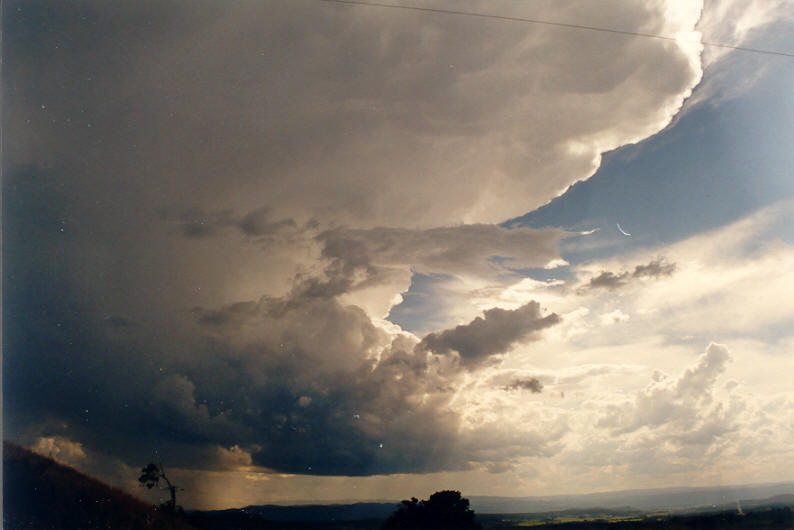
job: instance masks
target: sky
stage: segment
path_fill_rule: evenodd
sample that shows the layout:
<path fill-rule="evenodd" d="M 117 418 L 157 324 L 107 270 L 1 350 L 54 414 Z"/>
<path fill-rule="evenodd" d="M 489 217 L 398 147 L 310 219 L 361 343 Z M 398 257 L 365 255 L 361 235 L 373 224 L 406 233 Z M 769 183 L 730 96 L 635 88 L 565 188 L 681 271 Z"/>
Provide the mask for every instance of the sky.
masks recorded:
<path fill-rule="evenodd" d="M 3 436 L 141 495 L 137 472 L 150 461 L 162 462 L 189 508 L 224 508 L 267 503 L 424 497 L 439 489 L 458 489 L 466 495 L 526 496 L 656 487 L 787 481 L 794 478 L 794 296 L 794 154 L 794 5 L 791 0 L 475 1 L 393 1 L 405 9 L 318 0 L 86 2 L 3 2 Z M 707 42 L 774 52 L 762 53 L 701 44 Z"/>

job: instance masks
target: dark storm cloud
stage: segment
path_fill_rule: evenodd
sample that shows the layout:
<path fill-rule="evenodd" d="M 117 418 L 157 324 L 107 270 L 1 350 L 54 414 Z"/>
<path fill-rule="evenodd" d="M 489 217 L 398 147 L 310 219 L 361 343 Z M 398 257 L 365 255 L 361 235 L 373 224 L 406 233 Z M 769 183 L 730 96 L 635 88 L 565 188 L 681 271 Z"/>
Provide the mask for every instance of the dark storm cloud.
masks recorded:
<path fill-rule="evenodd" d="M 218 425 L 197 409 L 191 422 L 179 420 L 190 405 L 189 386 L 176 378 L 178 367 L 168 341 L 151 342 L 151 324 L 118 314 L 108 315 L 101 303 L 86 296 L 80 274 L 101 285 L 104 272 L 112 270 L 112 261 L 105 262 L 108 268 L 90 266 L 75 270 L 75 254 L 82 255 L 81 237 L 103 227 L 93 227 L 82 210 L 75 209 L 68 191 L 73 182 L 61 179 L 57 173 L 29 168 L 5 173 L 3 204 L 4 273 L 3 336 L 4 421 L 6 435 L 30 443 L 37 436 L 63 435 L 81 441 L 99 451 L 121 456 L 133 466 L 152 455 L 152 449 L 169 446 L 186 459 L 200 459 L 204 449 L 195 441 L 212 437 L 227 445 L 240 433 L 226 425 Z M 72 219 L 67 230 L 60 221 L 65 217 Z M 151 307 L 149 313 L 162 317 L 157 307 Z"/>
<path fill-rule="evenodd" d="M 458 352 L 463 366 L 474 367 L 487 361 L 491 356 L 505 353 L 517 343 L 531 339 L 536 332 L 560 322 L 560 317 L 553 313 L 543 317 L 539 303 L 532 301 L 517 309 L 509 310 L 498 308 L 486 310 L 482 317 L 477 317 L 470 323 L 440 332 L 432 333 L 423 338 L 419 347 L 441 354 Z"/>
<path fill-rule="evenodd" d="M 536 378 L 530 378 L 526 379 L 522 379 L 514 381 L 508 385 L 503 388 L 507 391 L 518 390 L 528 390 L 534 393 L 541 393 L 543 389 L 543 385 L 541 381 Z"/>
<path fill-rule="evenodd" d="M 460 417 L 447 409 L 456 372 L 440 359 L 416 349 L 416 341 L 407 337 L 392 337 L 374 326 L 367 315 L 357 307 L 344 307 L 332 299 L 306 295 L 301 289 L 284 298 L 270 297 L 208 309 L 198 308 L 182 316 L 194 318 L 195 326 L 154 306 L 151 313 L 169 324 L 169 342 L 146 320 L 129 327 L 129 317 L 98 313 L 61 273 L 68 247 L 61 243 L 70 235 L 60 231 L 58 194 L 32 193 L 44 181 L 32 173 L 7 180 L 5 237 L 14 257 L 4 271 L 12 281 L 5 292 L 6 354 L 4 365 L 8 432 L 31 443 L 36 436 L 65 436 L 99 452 L 110 452 L 134 467 L 151 458 L 154 451 L 173 466 L 213 468 L 219 448 L 237 445 L 252 453 L 254 464 L 290 473 L 358 475 L 467 468 L 471 458 L 456 440 Z M 41 262 L 41 241 L 50 241 L 50 258 Z"/>
<path fill-rule="evenodd" d="M 627 271 L 618 273 L 608 271 L 604 271 L 589 280 L 587 284 L 580 288 L 580 292 L 593 289 L 603 288 L 609 290 L 614 290 L 626 286 L 632 279 L 645 278 L 650 278 L 657 279 L 664 276 L 670 276 L 676 271 L 676 264 L 666 262 L 662 257 L 645 264 L 636 265 L 632 273 Z"/>
<path fill-rule="evenodd" d="M 284 472 L 314 474 L 358 475 L 465 468 L 468 460 L 456 448 L 454 437 L 460 418 L 446 410 L 450 382 L 439 363 L 424 352 L 414 352 L 415 342 L 406 338 L 393 339 L 372 325 L 368 317 L 357 307 L 343 307 L 333 300 L 304 298 L 292 301 L 264 299 L 256 303 L 235 304 L 199 316 L 202 325 L 210 323 L 211 341 L 195 350 L 195 364 L 185 369 L 180 402 L 183 421 L 200 427 L 210 418 L 188 405 L 187 381 L 210 403 L 224 403 L 225 417 L 250 434 L 238 437 L 236 443 L 243 447 L 257 447 L 252 453 L 253 463 Z M 422 403 L 416 397 L 429 394 L 437 397 Z M 371 355 L 378 351 L 379 360 Z"/>
<path fill-rule="evenodd" d="M 354 475 L 467 468 L 468 460 L 454 442 L 460 418 L 446 410 L 451 380 L 441 375 L 441 367 L 424 352 L 413 352 L 414 341 L 399 339 L 391 342 L 357 307 L 345 308 L 331 300 L 314 300 L 287 308 L 269 303 L 233 305 L 201 316 L 201 323 L 210 325 L 175 332 L 180 351 L 160 351 L 161 343 L 146 341 L 144 330 L 133 339 L 100 334 L 89 311 L 68 300 L 61 308 L 46 297 L 24 289 L 28 308 L 24 316 L 6 312 L 6 322 L 11 330 L 6 336 L 5 380 L 7 433 L 30 444 L 39 436 L 65 436 L 99 452 L 110 452 L 134 467 L 156 455 L 173 466 L 212 469 L 216 464 L 217 448 L 239 445 L 252 453 L 254 464 L 289 473 Z M 19 289 L 10 289 L 9 295 L 16 299 Z M 381 354 L 378 362 L 370 356 L 374 352 Z M 46 313 L 35 310 L 46 303 Z M 420 396 L 438 396 L 424 401 Z"/>
<path fill-rule="evenodd" d="M 302 287 L 283 297 L 268 297 L 173 315 L 151 309 L 170 325 L 168 342 L 146 320 L 126 329 L 127 317 L 106 317 L 82 301 L 81 293 L 67 288 L 61 274 L 48 275 L 44 264 L 35 269 L 27 266 L 41 250 L 27 236 L 27 226 L 40 227 L 58 242 L 57 212 L 16 191 L 31 179 L 11 180 L 6 209 L 16 221 L 6 225 L 7 243 L 14 251 L 15 261 L 5 270 L 11 277 L 28 276 L 7 289 L 6 324 L 6 409 L 11 435 L 31 441 L 37 436 L 65 436 L 99 452 L 110 452 L 134 467 L 157 454 L 173 466 L 216 468 L 219 447 L 238 446 L 251 453 L 254 464 L 289 473 L 351 475 L 465 469 L 481 458 L 494 458 L 484 439 L 478 436 L 476 450 L 458 439 L 461 418 L 448 408 L 459 370 L 443 356 L 432 355 L 408 336 L 392 336 L 377 328 L 360 308 L 343 306 L 330 297 L 308 296 Z M 540 318 L 538 306 L 531 304 L 515 311 L 489 310 L 484 324 L 439 335 L 464 351 L 465 360 L 509 346 L 505 341 L 485 347 L 501 329 L 516 340 L 551 323 L 556 316 Z M 122 325 L 127 333 L 103 332 L 108 323 Z M 36 427 L 51 418 L 48 428 Z"/>
<path fill-rule="evenodd" d="M 448 408 L 460 370 L 447 356 L 430 354 L 409 336 L 393 336 L 376 327 L 361 308 L 340 305 L 334 298 L 355 288 L 362 269 L 406 265 L 407 240 L 426 241 L 419 246 L 427 251 L 438 240 L 441 254 L 427 258 L 428 267 L 451 267 L 468 244 L 478 252 L 457 270 L 480 268 L 490 253 L 507 254 L 513 245 L 551 254 L 558 232 L 521 230 L 513 234 L 491 227 L 465 226 L 433 231 L 377 231 L 377 236 L 388 235 L 378 247 L 374 236 L 364 232 L 338 237 L 324 234 L 328 265 L 320 277 L 299 273 L 287 294 L 222 305 L 183 305 L 192 299 L 174 300 L 141 289 L 142 278 L 171 277 L 169 272 L 145 267 L 112 225 L 93 226 L 89 212 L 75 206 L 74 183 L 60 174 L 31 168 L 7 173 L 4 198 L 5 219 L 5 374 L 7 434 L 30 443 L 38 436 L 62 436 L 85 444 L 87 448 L 116 455 L 133 467 L 152 457 L 153 450 L 175 466 L 214 468 L 219 447 L 239 446 L 252 454 L 254 464 L 293 473 L 358 475 L 467 468 L 479 457 L 457 439 L 461 418 Z M 473 345 L 463 354 L 481 354 L 507 345 L 483 346 L 494 337 L 478 338 L 478 333 L 498 333 L 496 326 L 517 339 L 546 325 L 535 321 L 536 307 L 516 311 L 490 310 L 485 327 L 474 324 L 464 336 Z M 186 239 L 191 245 L 222 244 L 224 237 Z M 116 295 L 123 303 L 88 294 Z M 245 217 L 224 214 L 223 219 L 239 220 Z M 371 277 L 384 282 L 383 271 Z M 509 314 L 528 318 L 524 324 Z M 197 211 L 190 220 L 203 219 Z"/>

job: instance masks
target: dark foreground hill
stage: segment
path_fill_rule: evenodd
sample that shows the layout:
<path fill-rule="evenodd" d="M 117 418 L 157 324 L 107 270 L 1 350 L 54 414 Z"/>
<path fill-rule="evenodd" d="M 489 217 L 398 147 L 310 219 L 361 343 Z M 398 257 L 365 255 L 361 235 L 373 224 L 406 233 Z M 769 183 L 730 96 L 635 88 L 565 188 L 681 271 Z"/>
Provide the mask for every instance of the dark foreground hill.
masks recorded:
<path fill-rule="evenodd" d="M 173 520 L 167 515 L 134 497 L 75 470 L 9 442 L 3 442 L 3 529 L 8 530 L 50 529 L 54 530 L 103 529 L 192 530 L 191 526 L 180 520 Z"/>

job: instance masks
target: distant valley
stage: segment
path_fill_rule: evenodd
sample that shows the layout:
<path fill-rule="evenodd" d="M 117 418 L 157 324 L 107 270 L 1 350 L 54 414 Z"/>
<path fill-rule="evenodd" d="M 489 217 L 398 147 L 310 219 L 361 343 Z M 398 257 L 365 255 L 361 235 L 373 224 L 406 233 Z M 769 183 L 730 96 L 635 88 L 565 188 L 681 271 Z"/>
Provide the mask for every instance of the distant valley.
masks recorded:
<path fill-rule="evenodd" d="M 91 527 L 136 529 L 167 528 L 218 530 L 257 530 L 278 529 L 375 530 L 395 511 L 399 501 L 249 506 L 245 508 L 209 511 L 190 510 L 184 515 L 172 520 L 157 509 L 123 492 L 111 488 L 92 478 L 18 446 L 5 443 L 4 448 L 4 529 L 56 528 L 64 530 Z M 794 527 L 794 483 L 781 483 L 709 488 L 677 488 L 621 491 L 581 495 L 512 498 L 508 497 L 474 496 L 468 497 L 479 521 L 486 530 L 505 530 L 530 527 L 539 530 L 606 528 L 617 530 L 627 528 L 649 530 L 668 528 L 681 529 L 770 529 Z"/>

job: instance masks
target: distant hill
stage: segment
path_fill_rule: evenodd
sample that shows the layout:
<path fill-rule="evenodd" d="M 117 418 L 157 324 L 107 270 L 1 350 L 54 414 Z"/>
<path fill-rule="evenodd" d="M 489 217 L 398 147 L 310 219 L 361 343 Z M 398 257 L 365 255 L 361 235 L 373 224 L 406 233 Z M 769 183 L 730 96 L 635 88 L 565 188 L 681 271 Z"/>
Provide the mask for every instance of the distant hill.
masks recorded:
<path fill-rule="evenodd" d="M 479 514 L 499 514 L 560 513 L 566 511 L 582 514 L 607 512 L 628 514 L 632 513 L 662 511 L 666 513 L 725 510 L 736 509 L 737 501 L 744 508 L 766 505 L 793 505 L 789 500 L 794 499 L 794 483 L 780 483 L 717 487 L 669 488 L 616 491 L 589 494 L 523 497 L 468 496 L 473 510 Z M 358 502 L 249 506 L 245 508 L 202 513 L 220 515 L 236 512 L 247 518 L 259 518 L 275 522 L 352 521 L 384 519 L 394 511 L 400 501 Z"/>
<path fill-rule="evenodd" d="M 782 530 L 794 528 L 794 513 L 790 507 L 765 507 L 753 509 L 745 513 L 739 513 L 735 510 L 706 513 L 682 514 L 646 514 L 638 516 L 604 513 L 592 518 L 582 519 L 578 517 L 526 518 L 514 515 L 509 517 L 494 515 L 485 516 L 482 521 L 486 530 L 525 530 L 529 527 L 533 530 L 749 530 Z"/>
<path fill-rule="evenodd" d="M 521 513 L 544 512 L 572 509 L 584 509 L 596 506 L 603 508 L 629 508 L 645 511 L 663 510 L 667 511 L 686 510 L 707 506 L 722 506 L 738 502 L 754 504 L 755 502 L 768 503 L 771 497 L 787 495 L 794 495 L 794 483 L 778 483 L 735 486 L 645 489 L 574 495 L 561 495 L 541 497 L 515 497 L 469 496 L 472 507 L 477 513 Z M 748 499 L 761 499 L 761 501 L 753 501 Z"/>
<path fill-rule="evenodd" d="M 782 521 L 787 524 L 792 521 L 791 508 L 794 504 L 793 483 L 709 488 L 676 488 L 622 491 L 581 495 L 515 498 L 505 497 L 469 497 L 473 508 L 486 529 L 522 528 L 528 525 L 539 530 L 546 527 L 561 530 L 565 528 L 635 528 L 639 529 L 680 528 L 777 528 Z M 353 529 L 376 528 L 396 509 L 397 502 L 361 502 L 345 504 L 289 505 L 248 506 L 247 508 L 189 513 L 194 526 L 216 530 L 241 530 L 295 528 Z"/>
<path fill-rule="evenodd" d="M 371 519 L 384 520 L 395 511 L 399 503 L 395 502 L 388 503 L 364 503 L 317 505 L 287 506 L 270 505 L 249 507 L 246 511 L 272 521 L 351 521 Z"/>
<path fill-rule="evenodd" d="M 628 507 L 616 508 L 575 508 L 555 511 L 526 513 L 478 514 L 478 520 L 486 530 L 524 530 L 529 527 L 535 530 L 740 530 L 748 529 L 767 530 L 794 528 L 794 515 L 791 508 L 794 496 L 783 495 L 771 498 L 717 506 L 710 505 L 688 511 L 660 511 L 646 512 Z M 189 513 L 190 522 L 201 529 L 215 530 L 378 530 L 385 519 L 382 514 L 391 514 L 395 506 L 391 503 L 357 503 L 346 505 L 251 506 L 246 508 L 214 511 L 194 511 Z"/>
<path fill-rule="evenodd" d="M 3 445 L 3 529 L 8 530 L 36 529 L 69 530 L 85 529 L 166 530 L 189 530 L 193 528 L 180 519 L 175 521 L 144 502 L 118 489 L 109 486 L 72 468 L 4 440 Z"/>

